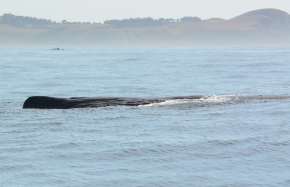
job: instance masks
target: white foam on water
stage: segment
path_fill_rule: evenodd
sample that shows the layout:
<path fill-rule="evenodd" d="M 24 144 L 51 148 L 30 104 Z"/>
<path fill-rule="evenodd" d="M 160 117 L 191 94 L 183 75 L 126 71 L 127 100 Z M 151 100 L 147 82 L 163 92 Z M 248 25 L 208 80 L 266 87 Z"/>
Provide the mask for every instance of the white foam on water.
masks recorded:
<path fill-rule="evenodd" d="M 212 104 L 216 104 L 225 103 L 234 100 L 239 100 L 238 95 L 202 95 L 202 98 L 200 99 L 184 99 L 168 100 L 164 102 L 158 103 L 153 103 L 146 105 L 143 106 L 147 107 L 158 107 L 167 106 L 186 105 L 197 105 Z"/>

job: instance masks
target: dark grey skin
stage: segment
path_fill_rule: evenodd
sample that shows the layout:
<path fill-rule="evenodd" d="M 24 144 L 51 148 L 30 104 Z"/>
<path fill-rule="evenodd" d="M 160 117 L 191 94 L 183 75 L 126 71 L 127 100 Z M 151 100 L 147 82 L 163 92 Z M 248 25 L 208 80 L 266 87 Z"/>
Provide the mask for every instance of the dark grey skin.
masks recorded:
<path fill-rule="evenodd" d="M 165 97 L 163 98 L 148 98 L 126 97 L 83 97 L 63 98 L 59 98 L 43 96 L 33 96 L 28 98 L 24 103 L 23 108 L 26 109 L 60 109 L 83 108 L 91 108 L 113 106 L 135 106 L 164 102 L 169 100 L 186 99 L 206 99 L 212 96 L 200 95 L 194 95 L 192 96 Z M 221 96 L 233 100 L 243 100 L 262 99 L 266 100 L 271 99 L 289 99 L 290 96 L 274 95 L 236 95 L 238 96 L 232 95 L 234 96 Z"/>

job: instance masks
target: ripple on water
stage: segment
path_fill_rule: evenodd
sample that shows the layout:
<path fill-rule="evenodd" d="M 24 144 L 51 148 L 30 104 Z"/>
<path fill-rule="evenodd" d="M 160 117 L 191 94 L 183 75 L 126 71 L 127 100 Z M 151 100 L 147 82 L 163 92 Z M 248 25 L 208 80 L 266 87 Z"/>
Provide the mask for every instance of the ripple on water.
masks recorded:
<path fill-rule="evenodd" d="M 107 47 L 103 48 L 81 48 L 68 47 L 61 54 L 46 48 L 1 48 L 0 85 L 4 85 L 5 89 L 0 89 L 0 186 L 185 186 L 289 186 L 290 155 L 289 100 L 257 100 L 253 101 L 229 100 L 221 96 L 233 93 L 258 95 L 263 94 L 289 94 L 289 48 L 285 47 L 164 47 L 148 47 L 126 48 Z M 129 97 L 167 97 L 179 95 L 201 95 L 209 93 L 199 100 L 176 100 L 136 107 L 114 107 L 61 110 L 22 110 L 23 103 L 27 97 L 35 95 L 44 95 L 67 98 L 72 97 L 120 96 Z"/>

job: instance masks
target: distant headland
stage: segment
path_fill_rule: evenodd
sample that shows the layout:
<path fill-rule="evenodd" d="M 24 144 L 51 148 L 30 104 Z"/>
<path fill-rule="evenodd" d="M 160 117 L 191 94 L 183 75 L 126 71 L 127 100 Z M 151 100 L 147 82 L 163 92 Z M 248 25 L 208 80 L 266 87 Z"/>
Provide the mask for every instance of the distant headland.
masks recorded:
<path fill-rule="evenodd" d="M 146 46 L 155 45 L 166 46 L 164 45 L 179 46 L 210 45 L 290 45 L 290 15 L 286 12 L 275 9 L 261 9 L 248 12 L 228 20 L 217 18 L 202 20 L 197 17 L 184 17 L 179 19 L 165 18 L 156 19 L 150 18 L 134 18 L 119 20 L 108 20 L 103 23 L 77 22 L 68 22 L 64 20 L 58 23 L 50 20 L 30 17 L 18 16 L 11 14 L 5 14 L 0 17 L 0 46 L 19 46 L 23 45 L 40 46 L 70 46 Z"/>

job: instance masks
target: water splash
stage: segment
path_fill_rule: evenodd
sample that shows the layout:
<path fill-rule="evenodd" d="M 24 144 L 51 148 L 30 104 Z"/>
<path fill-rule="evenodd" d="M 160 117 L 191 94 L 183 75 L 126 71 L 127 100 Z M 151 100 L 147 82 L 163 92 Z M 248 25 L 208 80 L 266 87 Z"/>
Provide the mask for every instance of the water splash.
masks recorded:
<path fill-rule="evenodd" d="M 187 105 L 194 106 L 206 106 L 217 105 L 235 102 L 242 102 L 246 101 L 242 98 L 246 96 L 250 96 L 252 95 L 245 94 L 241 94 L 221 95 L 205 95 L 205 94 L 199 99 L 184 99 L 168 100 L 164 102 L 158 103 L 152 103 L 147 105 L 143 105 L 143 107 L 154 107 L 173 106 L 189 106 Z"/>

